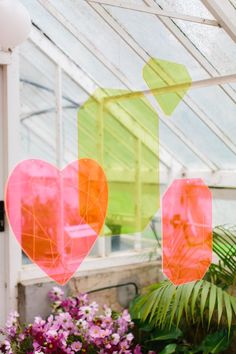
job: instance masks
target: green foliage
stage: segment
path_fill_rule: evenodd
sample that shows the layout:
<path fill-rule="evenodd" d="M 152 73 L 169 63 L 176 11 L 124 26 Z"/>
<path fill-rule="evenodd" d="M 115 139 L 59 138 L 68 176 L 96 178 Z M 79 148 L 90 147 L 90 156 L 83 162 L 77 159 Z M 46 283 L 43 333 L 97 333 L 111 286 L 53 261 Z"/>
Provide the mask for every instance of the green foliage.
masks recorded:
<path fill-rule="evenodd" d="M 168 354 L 175 353 L 176 351 L 176 349 L 177 345 L 175 344 L 170 344 L 166 346 L 160 353 L 161 354 Z"/>
<path fill-rule="evenodd" d="M 235 285 L 236 277 L 236 232 L 235 228 L 226 228 L 222 226 L 219 226 L 214 229 L 213 236 L 214 241 L 213 244 L 213 249 L 214 253 L 218 256 L 219 260 L 218 264 L 212 264 L 208 272 L 206 278 L 223 288 L 227 289 L 230 287 Z"/>
<path fill-rule="evenodd" d="M 173 285 L 169 280 L 165 280 L 157 284 L 154 284 L 147 288 L 145 294 L 135 299 L 131 305 L 131 313 L 132 317 L 138 319 L 139 323 L 150 334 L 145 336 L 144 345 L 149 345 L 155 343 L 154 350 L 161 348 L 161 353 L 201 353 L 205 354 L 216 353 L 221 353 L 229 347 L 231 341 L 236 319 L 236 298 L 233 294 L 235 289 L 236 273 L 236 233 L 235 229 L 229 229 L 221 226 L 216 228 L 213 233 L 213 249 L 215 254 L 219 260 L 216 264 L 212 264 L 204 279 L 202 280 L 178 286 Z"/>
<path fill-rule="evenodd" d="M 230 342 L 230 339 L 226 330 L 223 330 L 207 335 L 202 342 L 200 346 L 196 349 L 195 353 L 197 353 L 201 352 L 204 354 L 217 353 L 221 353 L 226 350 L 229 346 Z"/>
<path fill-rule="evenodd" d="M 214 319 L 218 324 L 224 324 L 226 319 L 229 330 L 232 323 L 232 317 L 236 315 L 236 298 L 232 296 L 225 291 L 210 282 L 203 280 L 178 286 L 173 285 L 171 282 L 166 280 L 156 285 L 156 288 L 152 286 L 148 288 L 146 293 L 137 300 L 133 306 L 132 312 L 138 314 L 138 317 L 144 321 L 148 320 L 148 321 L 153 327 L 157 326 L 161 328 L 171 327 L 173 325 L 179 326 L 183 320 L 190 325 L 200 320 L 207 323 L 208 328 L 213 320 L 213 319 L 213 313 L 218 311 L 218 317 Z"/>

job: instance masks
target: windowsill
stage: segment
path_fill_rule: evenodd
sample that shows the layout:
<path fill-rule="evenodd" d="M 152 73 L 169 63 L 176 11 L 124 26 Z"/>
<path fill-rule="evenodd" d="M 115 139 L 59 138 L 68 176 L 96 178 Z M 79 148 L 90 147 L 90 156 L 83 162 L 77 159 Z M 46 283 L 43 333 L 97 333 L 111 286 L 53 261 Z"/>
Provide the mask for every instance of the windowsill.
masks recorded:
<path fill-rule="evenodd" d="M 79 270 L 74 274 L 74 277 L 84 276 L 88 275 L 93 272 L 109 269 L 114 267 L 118 267 L 138 264 L 143 263 L 150 261 L 155 261 L 160 259 L 161 254 L 161 250 L 157 248 L 155 255 L 153 253 L 153 248 L 149 249 L 141 250 L 138 251 L 120 252 L 115 252 L 106 257 L 90 257 L 86 258 L 80 266 Z M 30 283 L 30 284 L 50 282 L 52 281 L 40 268 L 33 264 L 29 264 L 27 265 L 23 265 L 19 275 L 19 282 Z"/>

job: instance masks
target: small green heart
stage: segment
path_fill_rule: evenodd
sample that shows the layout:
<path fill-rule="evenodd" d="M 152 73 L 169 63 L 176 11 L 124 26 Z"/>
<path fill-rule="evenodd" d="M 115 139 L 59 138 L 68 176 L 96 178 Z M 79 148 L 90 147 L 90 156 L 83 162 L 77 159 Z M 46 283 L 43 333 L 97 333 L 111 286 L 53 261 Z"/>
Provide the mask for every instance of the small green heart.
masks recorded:
<path fill-rule="evenodd" d="M 152 90 L 170 86 L 182 84 L 188 85 L 178 89 L 174 92 L 157 93 L 153 93 L 158 103 L 166 115 L 171 115 L 175 109 L 182 100 L 191 85 L 192 81 L 187 69 L 184 65 L 154 58 L 151 58 L 143 68 L 143 77 L 149 88 Z"/>

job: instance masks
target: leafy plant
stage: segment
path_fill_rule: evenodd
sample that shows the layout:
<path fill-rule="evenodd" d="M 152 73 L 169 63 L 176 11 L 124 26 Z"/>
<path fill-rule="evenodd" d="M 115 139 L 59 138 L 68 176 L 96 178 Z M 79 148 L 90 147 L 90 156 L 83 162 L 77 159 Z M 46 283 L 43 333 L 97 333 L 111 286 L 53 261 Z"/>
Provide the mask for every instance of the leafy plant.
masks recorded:
<path fill-rule="evenodd" d="M 150 339 L 144 338 L 144 344 L 152 339 L 154 329 L 161 331 L 166 330 L 172 332 L 173 328 L 181 329 L 184 334 L 184 340 L 180 341 L 180 337 L 168 340 L 164 343 L 163 350 L 176 350 L 172 352 L 199 353 L 220 353 L 228 348 L 232 339 L 232 335 L 236 318 L 236 298 L 234 294 L 236 278 L 236 232 L 234 228 L 228 228 L 221 226 L 214 229 L 213 236 L 213 250 L 218 259 L 216 263 L 212 264 L 204 279 L 186 284 L 178 286 L 173 285 L 169 280 L 165 280 L 146 289 L 145 294 L 135 299 L 131 306 L 130 310 L 133 318 L 138 318 L 140 322 L 150 326 Z M 194 336 L 190 333 L 194 330 Z M 159 343 L 161 339 L 156 338 Z M 166 333 L 166 340 L 169 335 Z"/>
<path fill-rule="evenodd" d="M 166 280 L 156 285 L 150 287 L 145 295 L 141 296 L 134 306 L 141 319 L 145 321 L 146 319 L 153 326 L 157 326 L 161 328 L 171 327 L 174 323 L 178 327 L 183 319 L 189 324 L 196 323 L 199 319 L 203 322 L 207 322 L 207 326 L 209 327 L 213 319 L 213 314 L 216 310 L 218 315 L 214 320 L 218 325 L 225 322 L 225 317 L 227 322 L 229 330 L 230 330 L 232 322 L 232 317 L 236 315 L 236 298 L 232 296 L 225 291 L 210 282 L 203 280 L 178 286 L 173 285 L 170 281 Z"/>
<path fill-rule="evenodd" d="M 223 226 L 219 226 L 214 229 L 213 234 L 213 240 L 214 238 L 213 246 L 213 250 L 218 257 L 219 261 L 217 264 L 212 264 L 206 276 L 206 279 L 226 289 L 231 288 L 231 293 L 234 288 L 236 280 L 236 231 L 235 227 L 228 228 Z"/>

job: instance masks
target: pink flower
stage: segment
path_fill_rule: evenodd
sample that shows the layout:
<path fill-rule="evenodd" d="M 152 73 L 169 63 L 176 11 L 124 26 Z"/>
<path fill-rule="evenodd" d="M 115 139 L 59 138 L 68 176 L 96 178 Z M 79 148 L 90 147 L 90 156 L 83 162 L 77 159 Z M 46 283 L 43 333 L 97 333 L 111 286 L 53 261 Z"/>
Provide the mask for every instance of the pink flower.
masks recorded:
<path fill-rule="evenodd" d="M 102 333 L 102 329 L 98 326 L 92 326 L 89 331 L 89 335 L 93 338 L 100 338 Z"/>
<path fill-rule="evenodd" d="M 120 335 L 117 333 L 113 333 L 111 336 L 112 340 L 111 341 L 112 344 L 117 345 L 119 343 L 120 339 Z"/>
<path fill-rule="evenodd" d="M 131 341 L 135 338 L 134 337 L 132 333 L 128 333 L 126 336 L 126 338 L 128 342 L 133 342 Z"/>
<path fill-rule="evenodd" d="M 73 342 L 71 345 L 71 349 L 75 351 L 75 352 L 80 350 L 82 347 L 82 343 L 79 341 L 75 341 L 77 342 Z"/>
<path fill-rule="evenodd" d="M 53 302 L 57 301 L 61 301 L 63 298 L 64 294 L 63 290 L 58 287 L 53 287 L 51 291 L 49 291 L 48 295 L 50 300 Z"/>

